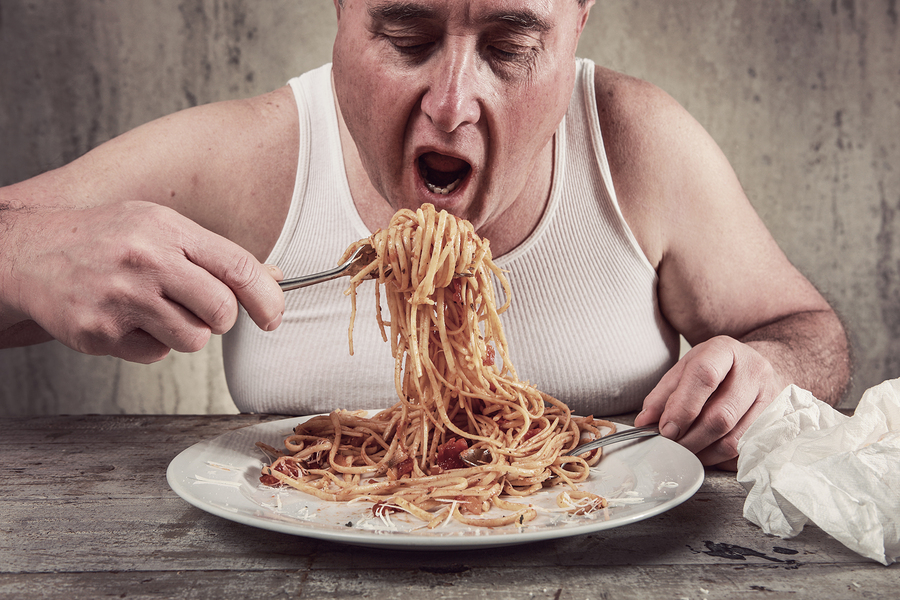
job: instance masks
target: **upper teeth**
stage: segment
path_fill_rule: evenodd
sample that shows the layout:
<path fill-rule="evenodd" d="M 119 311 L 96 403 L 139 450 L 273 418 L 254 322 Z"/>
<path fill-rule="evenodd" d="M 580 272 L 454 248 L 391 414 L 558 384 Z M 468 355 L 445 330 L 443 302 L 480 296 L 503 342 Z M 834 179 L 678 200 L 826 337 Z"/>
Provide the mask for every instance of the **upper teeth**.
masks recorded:
<path fill-rule="evenodd" d="M 453 191 L 458 186 L 462 179 L 457 179 L 444 187 L 440 187 L 433 184 L 425 180 L 425 184 L 428 189 L 433 193 L 444 195 L 446 195 Z"/>

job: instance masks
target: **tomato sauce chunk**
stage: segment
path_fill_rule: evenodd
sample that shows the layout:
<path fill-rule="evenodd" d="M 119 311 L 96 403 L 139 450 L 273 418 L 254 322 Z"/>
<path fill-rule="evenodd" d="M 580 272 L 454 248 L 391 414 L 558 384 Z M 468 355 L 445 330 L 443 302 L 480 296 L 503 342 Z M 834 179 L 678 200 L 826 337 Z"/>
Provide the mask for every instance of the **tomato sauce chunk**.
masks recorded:
<path fill-rule="evenodd" d="M 444 470 L 465 468 L 468 466 L 460 459 L 460 453 L 468 449 L 468 444 L 465 439 L 452 438 L 437 448 L 437 465 Z"/>

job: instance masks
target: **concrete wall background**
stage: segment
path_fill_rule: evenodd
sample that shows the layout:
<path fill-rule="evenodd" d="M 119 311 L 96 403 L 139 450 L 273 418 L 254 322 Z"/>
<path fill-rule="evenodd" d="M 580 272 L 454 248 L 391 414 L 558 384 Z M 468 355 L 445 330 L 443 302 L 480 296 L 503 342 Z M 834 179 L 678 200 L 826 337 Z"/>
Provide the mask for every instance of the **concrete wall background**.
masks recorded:
<path fill-rule="evenodd" d="M 672 94 L 709 130 L 731 160 L 753 203 L 789 257 L 830 298 L 850 328 L 857 367 L 854 385 L 845 405 L 853 406 L 865 388 L 900 375 L 900 147 L 900 54 L 897 0 L 764 0 L 759 2 L 672 0 L 601 0 L 593 11 L 579 53 L 607 66 L 650 80 Z M 192 105 L 265 92 L 284 83 L 289 77 L 329 61 L 335 21 L 329 0 L 40 0 L 0 0 L 0 184 L 11 183 L 63 164 L 109 138 L 149 120 Z M 0 412 L 9 415 L 71 413 L 178 413 L 233 412 L 221 365 L 219 340 L 193 356 L 176 354 L 152 366 L 134 365 L 106 357 L 84 357 L 55 343 L 0 351 Z"/>

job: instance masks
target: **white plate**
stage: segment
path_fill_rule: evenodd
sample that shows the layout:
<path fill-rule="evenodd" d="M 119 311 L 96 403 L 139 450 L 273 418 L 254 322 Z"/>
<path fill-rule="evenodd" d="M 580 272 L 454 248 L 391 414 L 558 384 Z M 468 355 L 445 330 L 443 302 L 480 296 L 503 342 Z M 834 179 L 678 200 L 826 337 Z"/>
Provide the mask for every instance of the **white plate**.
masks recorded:
<path fill-rule="evenodd" d="M 538 517 L 525 525 L 493 528 L 468 527 L 454 521 L 432 530 L 423 527 L 422 522 L 404 513 L 393 513 L 387 523 L 373 516 L 370 502 L 340 503 L 324 501 L 292 489 L 275 489 L 259 484 L 260 471 L 266 457 L 254 446 L 258 440 L 279 448 L 295 426 L 309 417 L 279 420 L 234 430 L 186 449 L 173 459 L 167 470 L 167 482 L 181 498 L 204 511 L 232 521 L 273 531 L 358 545 L 440 550 L 500 546 L 579 535 L 630 524 L 662 513 L 684 502 L 698 490 L 704 479 L 704 468 L 692 453 L 668 439 L 656 437 L 616 444 L 605 449 L 605 455 L 581 488 L 607 498 L 610 509 L 583 516 L 539 511 Z M 556 495 L 565 488 L 558 486 L 528 497 L 525 502 L 541 507 L 554 508 Z"/>

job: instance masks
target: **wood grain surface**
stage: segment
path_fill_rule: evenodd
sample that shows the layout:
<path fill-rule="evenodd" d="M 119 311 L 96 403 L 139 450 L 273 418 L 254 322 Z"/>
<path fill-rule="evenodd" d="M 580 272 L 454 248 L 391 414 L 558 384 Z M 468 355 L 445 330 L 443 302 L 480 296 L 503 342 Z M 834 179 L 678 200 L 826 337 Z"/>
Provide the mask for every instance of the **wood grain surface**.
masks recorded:
<path fill-rule="evenodd" d="M 408 551 L 363 548 L 270 532 L 221 519 L 184 503 L 166 484 L 167 464 L 183 449 L 229 430 L 283 417 L 253 415 L 196 416 L 72 416 L 0 419 L 0 598 L 28 600 L 39 598 L 364 598 L 501 599 L 512 598 L 583 599 L 604 598 L 812 598 L 897 598 L 900 576 L 895 565 L 889 568 L 863 558 L 812 525 L 790 541 L 767 536 L 741 515 L 746 493 L 731 473 L 708 469 L 704 484 L 693 498 L 666 513 L 625 527 L 549 542 L 501 548 L 458 551 Z"/>

